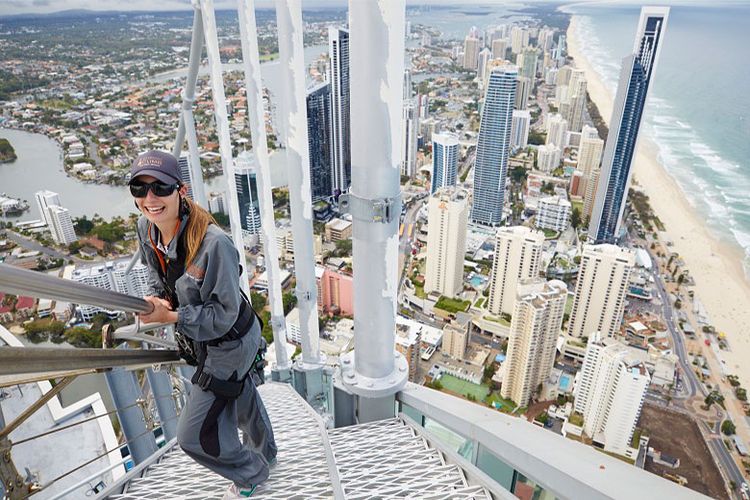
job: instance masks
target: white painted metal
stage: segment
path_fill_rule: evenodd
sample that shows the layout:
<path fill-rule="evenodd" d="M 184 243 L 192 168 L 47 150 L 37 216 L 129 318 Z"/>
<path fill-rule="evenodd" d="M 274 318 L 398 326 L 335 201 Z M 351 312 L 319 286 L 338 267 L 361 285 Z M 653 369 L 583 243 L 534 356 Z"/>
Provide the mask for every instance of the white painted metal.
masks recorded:
<path fill-rule="evenodd" d="M 174 156 L 179 158 L 185 136 L 187 136 L 190 157 L 191 179 L 191 185 L 194 201 L 204 208 L 208 207 L 201 167 L 194 119 L 192 109 L 195 98 L 195 90 L 204 42 L 203 25 L 200 9 L 195 8 L 188 71 L 182 95 L 182 111 L 173 151 Z"/>
<path fill-rule="evenodd" d="M 248 119 L 252 141 L 252 150 L 257 168 L 256 179 L 260 205 L 261 227 L 261 236 L 269 285 L 268 296 L 271 309 L 271 321 L 274 337 L 274 347 L 277 361 L 276 368 L 280 370 L 290 369 L 290 365 L 286 351 L 286 326 L 283 310 L 278 248 L 276 242 L 273 203 L 268 149 L 265 128 L 261 73 L 260 68 L 254 0 L 238 0 L 239 24 L 244 65 L 245 83 L 248 111 Z"/>
<path fill-rule="evenodd" d="M 395 349 L 395 322 L 398 281 L 398 216 L 401 208 L 399 174 L 404 63 L 405 1 L 401 0 L 353 1 L 349 2 L 352 164 L 351 205 L 361 207 L 354 211 L 353 236 L 355 351 L 342 358 L 342 371 L 346 388 L 361 396 L 376 398 L 394 394 L 405 384 L 408 374 L 407 362 Z M 389 206 L 391 217 L 383 216 L 383 206 Z M 360 421 L 369 419 L 360 411 Z"/>
<path fill-rule="evenodd" d="M 246 258 L 244 248 L 236 186 L 234 176 L 234 163 L 231 144 L 226 100 L 225 95 L 221 61 L 219 51 L 213 0 L 201 0 L 200 4 L 208 59 L 217 132 L 222 166 L 227 183 L 227 198 L 231 228 L 232 238 L 239 253 L 239 261 L 242 267 L 240 284 L 245 293 L 249 294 L 249 287 Z"/>
<path fill-rule="evenodd" d="M 303 28 L 301 4 L 300 0 L 276 0 L 276 9 L 282 88 L 282 95 L 279 102 L 281 108 L 282 134 L 285 139 L 289 186 L 289 194 L 294 244 L 294 256 L 296 284 L 302 342 L 302 368 L 318 369 L 320 362 L 318 321 L 317 306 L 317 290 L 314 268 L 312 212 L 305 85 L 305 70 L 303 44 Z"/>

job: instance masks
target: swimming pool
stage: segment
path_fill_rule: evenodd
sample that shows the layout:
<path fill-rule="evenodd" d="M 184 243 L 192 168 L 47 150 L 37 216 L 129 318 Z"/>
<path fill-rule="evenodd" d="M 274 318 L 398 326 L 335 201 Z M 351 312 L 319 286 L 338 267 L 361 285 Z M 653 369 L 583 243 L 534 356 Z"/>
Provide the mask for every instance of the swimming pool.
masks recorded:
<path fill-rule="evenodd" d="M 475 287 L 479 287 L 484 284 L 485 279 L 483 276 L 475 274 L 475 275 L 470 278 L 469 282 Z"/>
<path fill-rule="evenodd" d="M 571 382 L 571 376 L 567 374 L 562 374 L 560 378 L 559 385 L 560 390 L 564 392 L 568 392 Z"/>

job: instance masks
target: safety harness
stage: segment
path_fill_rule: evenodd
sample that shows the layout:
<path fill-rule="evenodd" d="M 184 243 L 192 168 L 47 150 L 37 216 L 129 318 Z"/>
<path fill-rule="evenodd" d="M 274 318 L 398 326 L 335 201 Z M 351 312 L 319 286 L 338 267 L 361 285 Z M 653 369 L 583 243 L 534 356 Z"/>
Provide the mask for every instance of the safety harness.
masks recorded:
<path fill-rule="evenodd" d="M 237 379 L 237 372 L 233 373 L 229 380 L 221 380 L 204 371 L 204 367 L 208 352 L 208 346 L 217 346 L 223 342 L 241 339 L 249 332 L 257 319 L 263 329 L 262 320 L 258 317 L 245 293 L 240 289 L 242 299 L 238 316 L 234 323 L 224 335 L 214 340 L 202 342 L 196 342 L 180 332 L 176 332 L 176 337 L 181 357 L 190 365 L 198 368 L 190 381 L 202 389 L 213 392 L 216 396 L 228 399 L 235 399 L 241 394 L 245 380 L 254 370 L 262 375 L 262 371 L 265 365 L 264 356 L 268 346 L 262 338 L 254 360 L 249 369 L 241 378 Z M 186 250 L 184 239 L 180 234 L 177 244 L 177 259 L 171 259 L 160 251 L 152 236 L 152 223 L 148 224 L 148 233 L 150 242 L 160 264 L 158 272 L 165 289 L 165 297 L 175 311 L 179 305 L 176 289 L 176 280 L 185 273 Z M 178 220 L 175 232 L 176 235 L 181 221 Z M 242 269 L 240 265 L 240 275 Z"/>

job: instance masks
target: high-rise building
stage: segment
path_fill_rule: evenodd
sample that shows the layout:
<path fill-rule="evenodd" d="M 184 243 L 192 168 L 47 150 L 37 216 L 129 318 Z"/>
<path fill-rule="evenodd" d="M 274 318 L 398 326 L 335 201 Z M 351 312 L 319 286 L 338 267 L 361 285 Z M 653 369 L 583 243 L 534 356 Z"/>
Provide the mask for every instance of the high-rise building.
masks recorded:
<path fill-rule="evenodd" d="M 259 193 L 258 195 L 256 172 L 256 168 L 253 157 L 249 152 L 246 151 L 239 154 L 235 162 L 235 168 L 234 175 L 238 199 L 238 204 L 240 212 L 240 219 L 243 235 L 247 236 L 259 234 L 261 225 Z"/>
<path fill-rule="evenodd" d="M 531 116 L 529 110 L 514 110 L 512 114 L 511 139 L 512 148 L 515 150 L 527 147 L 530 127 Z"/>
<path fill-rule="evenodd" d="M 52 205 L 47 208 L 50 222 L 49 227 L 54 241 L 62 245 L 68 245 L 78 240 L 77 239 L 71 217 L 68 209 L 56 205 Z"/>
<path fill-rule="evenodd" d="M 554 364 L 556 345 L 562 323 L 567 295 L 567 286 L 561 281 L 554 280 L 548 282 L 538 279 L 519 283 L 511 324 L 501 392 L 502 397 L 510 399 L 520 406 L 527 406 L 533 393 L 537 390 L 538 386 L 548 379 Z"/>
<path fill-rule="evenodd" d="M 590 176 L 585 183 L 584 199 L 583 212 L 582 216 L 590 221 L 596 196 L 596 194 L 600 172 L 600 168 L 593 170 Z"/>
<path fill-rule="evenodd" d="M 53 206 L 61 206 L 59 194 L 48 190 L 43 190 L 35 193 L 35 196 L 40 214 L 40 219 L 49 227 L 51 223 L 48 211 L 48 207 Z"/>
<path fill-rule="evenodd" d="M 465 358 L 469 335 L 467 328 L 456 323 L 453 322 L 446 325 L 443 329 L 442 352 L 455 359 L 462 360 Z"/>
<path fill-rule="evenodd" d="M 587 82 L 584 74 L 582 70 L 574 70 L 571 76 L 570 83 L 568 87 L 568 104 L 564 118 L 568 121 L 570 130 L 574 132 L 580 132 L 583 126 L 587 99 Z"/>
<path fill-rule="evenodd" d="M 552 49 L 554 41 L 554 30 L 549 28 L 545 28 L 540 31 L 538 35 L 537 44 L 538 48 L 545 52 L 546 52 Z"/>
<path fill-rule="evenodd" d="M 138 297 L 148 295 L 149 287 L 148 283 L 149 277 L 148 268 L 139 261 L 133 267 L 130 271 L 126 273 L 130 259 L 120 261 L 104 263 L 85 268 L 77 269 L 71 275 L 72 280 L 81 283 Z M 100 307 L 80 304 L 76 310 L 83 321 L 90 321 L 96 314 L 103 313 L 111 317 L 119 316 L 119 311 L 101 309 Z"/>
<path fill-rule="evenodd" d="M 459 145 L 458 135 L 448 132 L 435 134 L 432 136 L 433 144 L 433 171 L 431 183 L 431 193 L 435 193 L 439 188 L 456 186 L 458 167 Z"/>
<path fill-rule="evenodd" d="M 613 242 L 619 237 L 621 223 L 632 172 L 631 166 L 635 153 L 642 115 L 661 49 L 661 39 L 667 24 L 669 8 L 663 7 L 646 7 L 642 9 L 633 52 L 623 60 L 621 72 L 600 173 L 598 186 L 589 228 L 589 238 L 598 243 L 605 242 Z"/>
<path fill-rule="evenodd" d="M 515 66 L 505 65 L 493 68 L 486 88 L 477 146 L 474 179 L 474 194 L 471 218 L 477 223 L 487 225 L 496 226 L 501 223 L 504 202 L 508 160 L 511 147 L 511 136 L 512 114 L 515 101 L 516 79 L 518 74 Z"/>
<path fill-rule="evenodd" d="M 561 157 L 561 151 L 559 147 L 553 144 L 548 144 L 537 147 L 537 169 L 546 173 L 550 173 L 560 165 Z"/>
<path fill-rule="evenodd" d="M 412 85 L 411 72 L 408 68 L 404 70 L 403 94 L 403 100 L 412 99 Z"/>
<path fill-rule="evenodd" d="M 490 287 L 488 308 L 492 314 L 512 314 L 515 302 L 517 285 L 521 280 L 535 278 L 539 276 L 542 257 L 542 249 L 545 238 L 544 233 L 525 226 L 511 226 L 497 229 L 493 265 L 490 280 Z"/>
<path fill-rule="evenodd" d="M 575 410 L 584 416 L 584 432 L 607 451 L 626 456 L 632 456 L 637 451 L 629 446 L 637 424 L 650 380 L 650 376 L 643 363 L 630 355 L 629 348 L 614 339 L 601 338 L 597 332 L 588 343 L 584 360 L 575 390 Z"/>
<path fill-rule="evenodd" d="M 547 124 L 547 130 L 546 145 L 553 144 L 562 150 L 566 145 L 566 138 L 568 130 L 568 122 L 559 114 L 548 115 Z"/>
<path fill-rule="evenodd" d="M 465 69 L 474 70 L 478 69 L 480 42 L 478 38 L 470 36 L 466 36 L 464 44 L 464 54 L 462 67 Z"/>
<path fill-rule="evenodd" d="M 488 48 L 484 47 L 479 53 L 478 58 L 478 66 L 477 73 L 483 83 L 485 78 L 489 67 L 489 61 L 492 59 L 491 52 Z"/>
<path fill-rule="evenodd" d="M 403 101 L 402 128 L 403 135 L 401 147 L 401 175 L 410 177 L 414 177 L 416 173 L 416 164 L 417 140 L 419 125 L 417 116 L 418 112 L 417 106 L 414 99 L 407 99 Z"/>
<path fill-rule="evenodd" d="M 351 148 L 350 115 L 349 42 L 349 31 L 341 28 L 329 28 L 329 81 L 331 85 L 331 111 L 332 171 L 333 191 L 347 192 L 351 182 Z"/>
<path fill-rule="evenodd" d="M 331 137 L 332 127 L 331 87 L 330 82 L 324 82 L 307 89 L 306 100 L 310 173 L 312 203 L 329 198 L 333 195 L 332 162 L 332 142 Z"/>
<path fill-rule="evenodd" d="M 228 211 L 224 193 L 214 192 L 210 192 L 208 198 L 208 208 L 209 212 L 214 213 L 219 213 L 223 214 L 228 215 Z"/>
<path fill-rule="evenodd" d="M 495 59 L 505 59 L 506 54 L 508 46 L 508 40 L 500 38 L 493 40 L 491 48 L 492 52 L 492 57 Z"/>
<path fill-rule="evenodd" d="M 517 26 L 513 26 L 511 29 L 510 34 L 511 50 L 513 54 L 519 54 L 524 48 L 528 46 L 529 42 L 529 34 L 528 30 L 522 27 Z"/>
<path fill-rule="evenodd" d="M 609 244 L 584 245 L 577 281 L 574 301 L 568 327 L 568 334 L 575 337 L 589 337 L 595 332 L 600 332 L 605 336 L 613 336 L 619 329 L 623 314 L 630 275 L 635 263 L 635 254 L 630 250 Z"/>
<path fill-rule="evenodd" d="M 578 154 L 578 159 L 577 168 L 582 174 L 582 185 L 578 190 L 586 192 L 594 174 L 599 168 L 604 145 L 604 141 L 600 139 L 595 128 L 583 125 Z"/>
<path fill-rule="evenodd" d="M 557 195 L 540 199 L 537 214 L 535 220 L 535 227 L 542 229 L 547 229 L 559 232 L 565 231 L 570 223 L 571 211 L 571 204 L 565 197 Z"/>
<path fill-rule="evenodd" d="M 521 76 L 517 78 L 516 85 L 516 91 L 514 107 L 518 110 L 524 110 L 526 109 L 533 85 L 533 81 L 529 78 Z"/>
<path fill-rule="evenodd" d="M 538 56 L 537 48 L 527 47 L 517 56 L 517 64 L 520 71 L 520 75 L 527 78 L 532 82 L 535 80 Z"/>
<path fill-rule="evenodd" d="M 188 189 L 187 195 L 193 200 L 193 188 L 192 190 L 193 182 L 191 172 L 190 158 L 188 152 L 182 152 L 178 160 L 178 165 L 180 173 L 180 177 L 183 184 L 187 185 Z"/>
<path fill-rule="evenodd" d="M 425 94 L 417 94 L 416 99 L 418 113 L 418 117 L 420 121 L 429 118 L 429 96 Z"/>
<path fill-rule="evenodd" d="M 430 197 L 428 204 L 428 228 L 425 282 L 424 289 L 426 293 L 436 292 L 447 297 L 454 297 L 460 294 L 463 288 L 463 265 L 466 246 L 466 233 L 468 213 L 468 193 L 462 188 L 442 188 Z"/>

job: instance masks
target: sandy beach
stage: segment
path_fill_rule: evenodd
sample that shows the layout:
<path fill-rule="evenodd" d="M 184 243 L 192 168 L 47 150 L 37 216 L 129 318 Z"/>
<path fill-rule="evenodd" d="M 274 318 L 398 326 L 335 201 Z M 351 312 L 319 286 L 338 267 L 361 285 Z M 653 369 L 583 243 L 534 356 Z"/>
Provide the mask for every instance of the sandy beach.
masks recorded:
<path fill-rule="evenodd" d="M 743 386 L 750 387 L 750 312 L 750 285 L 745 276 L 742 264 L 743 252 L 740 247 L 721 241 L 707 230 L 706 224 L 712 223 L 693 208 L 677 184 L 659 161 L 657 146 L 646 137 L 640 137 L 634 168 L 634 180 L 649 197 L 652 208 L 664 224 L 668 237 L 674 244 L 673 249 L 681 256 L 695 281 L 695 296 L 704 307 L 711 323 L 720 331 L 726 333 L 730 351 L 721 351 L 727 373 L 738 375 Z M 576 67 L 585 71 L 589 94 L 607 123 L 611 119 L 614 90 L 608 89 L 582 52 L 575 28 L 577 18 L 573 15 L 567 34 L 569 56 L 574 58 Z M 655 78 L 659 78 L 658 67 Z"/>

